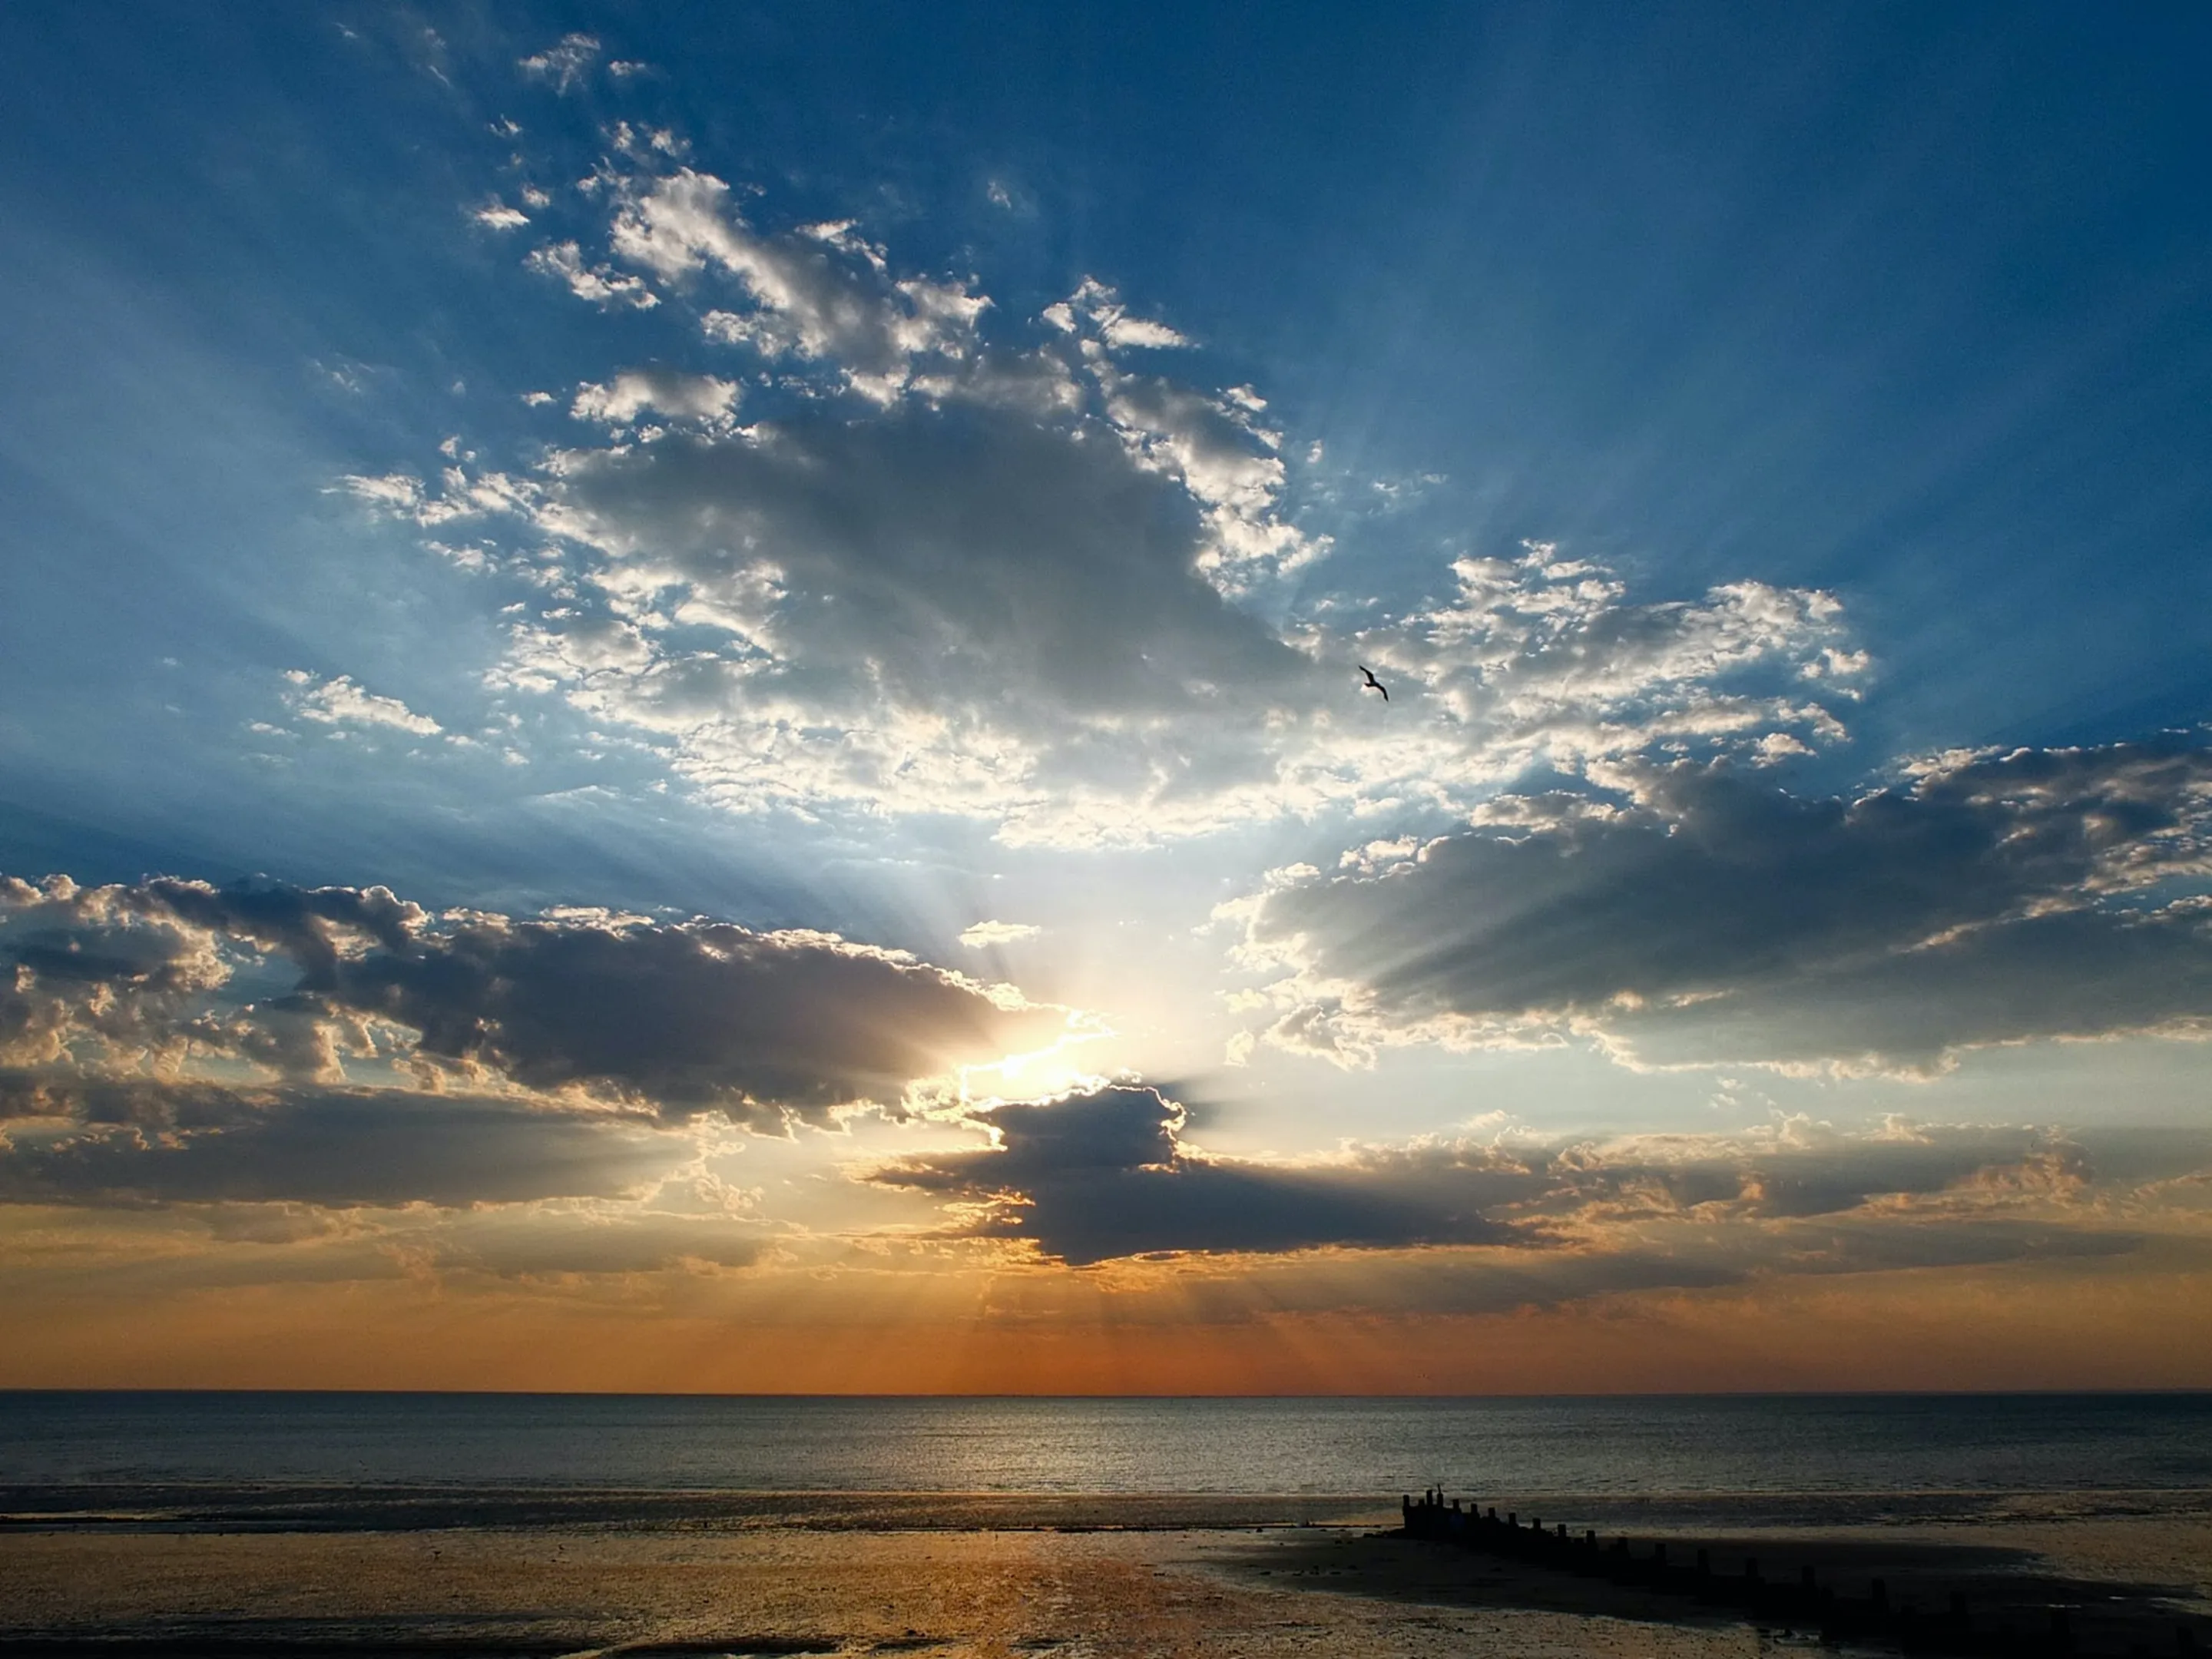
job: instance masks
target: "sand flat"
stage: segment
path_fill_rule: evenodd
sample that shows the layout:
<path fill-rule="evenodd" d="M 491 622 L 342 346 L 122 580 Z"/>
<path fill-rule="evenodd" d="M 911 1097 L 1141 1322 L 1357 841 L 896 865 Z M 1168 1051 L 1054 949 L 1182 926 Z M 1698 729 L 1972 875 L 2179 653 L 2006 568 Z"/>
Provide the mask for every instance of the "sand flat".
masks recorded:
<path fill-rule="evenodd" d="M 1251 1549 L 1312 1541 L 1292 1534 L 1112 1530 L 615 1532 L 561 1535 L 534 1530 L 405 1534 L 25 1533 L 0 1538 L 0 1639 L 23 1651 L 85 1652 L 91 1638 L 173 1652 L 566 1654 L 620 1649 L 696 1653 L 918 1653 L 957 1659 L 1034 1659 L 1034 1656 L 1186 1655 L 1254 1659 L 1296 1655 L 1620 1656 L 1623 1659 L 1729 1659 L 1772 1650 L 1741 1626 L 1702 1628 L 1545 1611 L 1340 1594 L 1340 1586 L 1309 1577 L 1258 1576 Z"/>
<path fill-rule="evenodd" d="M 640 1659 L 699 1659 L 713 1654 L 1184 1655 L 1261 1659 L 1280 1655 L 1613 1656 L 1706 1659 L 1807 1650 L 1811 1640 L 1679 1596 L 1391 1536 L 1397 1506 L 1371 1498 L 836 1493 L 570 1493 L 547 1497 L 369 1490 L 173 1491 L 18 1495 L 0 1516 L 0 1644 L 15 1659 L 546 1659 L 618 1652 Z M 2024 1609 L 2130 1596 L 2133 1620 L 2212 1607 L 2212 1494 L 2162 1493 L 1924 1500 L 1582 1502 L 1607 1533 L 1710 1545 L 1721 1570 L 1754 1553 L 1780 1577 L 1818 1561 L 1823 1583 L 1845 1586 L 1883 1572 L 1898 1593 L 1936 1600 L 1963 1583 L 1981 1607 L 2006 1595 Z M 1545 1513 L 1575 1516 L 1576 1500 L 1549 1498 Z"/>

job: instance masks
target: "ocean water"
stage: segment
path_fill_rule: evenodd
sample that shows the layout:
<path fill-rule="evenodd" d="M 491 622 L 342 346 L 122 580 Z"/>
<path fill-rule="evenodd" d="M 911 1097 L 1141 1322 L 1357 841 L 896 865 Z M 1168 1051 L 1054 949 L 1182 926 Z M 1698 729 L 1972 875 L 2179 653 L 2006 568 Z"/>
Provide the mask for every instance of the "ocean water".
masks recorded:
<path fill-rule="evenodd" d="M 1386 1495 L 1438 1485 L 1464 1493 L 1542 1492 L 1621 1498 L 1735 1494 L 1987 1494 L 2212 1490 L 2212 1394 L 1697 1397 L 1464 1400 L 860 1399 L 568 1395 L 0 1391 L 0 1487 L 375 1487 L 560 1492 L 578 1491 Z"/>

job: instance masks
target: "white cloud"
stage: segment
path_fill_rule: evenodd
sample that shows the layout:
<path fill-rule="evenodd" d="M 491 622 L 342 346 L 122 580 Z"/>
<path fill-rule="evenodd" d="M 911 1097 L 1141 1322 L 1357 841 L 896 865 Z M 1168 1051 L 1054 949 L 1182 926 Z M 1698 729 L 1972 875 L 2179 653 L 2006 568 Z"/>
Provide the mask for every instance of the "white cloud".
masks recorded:
<path fill-rule="evenodd" d="M 429 527 L 471 514 L 520 516 L 550 550 L 539 576 L 555 597 L 522 623 L 495 682 L 562 696 L 601 724 L 647 733 L 697 795 L 738 811 L 952 813 L 988 819 L 1009 842 L 1145 843 L 1282 815 L 1464 811 L 1529 767 L 1583 769 L 1657 749 L 1779 762 L 1843 735 L 1832 707 L 1863 666 L 1827 595 L 1743 582 L 1690 599 L 1638 602 L 1610 572 L 1545 547 L 1457 562 L 1450 597 L 1391 616 L 1329 592 L 1320 576 L 1331 544 L 1285 510 L 1285 437 L 1251 386 L 1209 386 L 1126 368 L 1119 353 L 1183 342 L 1092 280 L 1030 325 L 985 331 L 990 301 L 967 279 L 903 271 L 852 222 L 757 226 L 729 185 L 624 130 L 595 185 L 617 268 L 589 268 L 574 241 L 532 256 L 595 305 L 653 303 L 647 276 L 698 314 L 703 355 L 729 347 L 754 360 L 751 377 L 682 364 L 620 370 L 580 386 L 570 410 L 611 431 L 544 457 L 529 477 L 456 464 L 433 486 L 398 475 L 349 483 L 362 498 Z M 1374 665 L 1394 690 L 1388 708 L 1361 696 L 1352 662 Z"/>
<path fill-rule="evenodd" d="M 986 920 L 971 925 L 958 935 L 960 944 L 971 948 L 986 948 L 1030 939 L 1040 936 L 1042 930 L 1035 925 L 1013 923 L 994 920 Z"/>
<path fill-rule="evenodd" d="M 1186 347 L 1191 343 L 1175 330 L 1159 322 L 1122 316 L 1115 318 L 1102 325 L 1102 332 L 1108 343 L 1114 346 L 1158 349 Z"/>
<path fill-rule="evenodd" d="M 1166 323 L 1130 316 L 1115 289 L 1088 277 L 1068 299 L 1048 308 L 1047 319 L 1064 331 L 1075 331 L 1078 315 L 1088 319 L 1105 344 L 1114 348 L 1175 349 L 1188 347 L 1192 342 Z"/>
<path fill-rule="evenodd" d="M 442 728 L 435 720 L 411 710 L 401 700 L 368 692 L 347 675 L 319 682 L 307 672 L 294 670 L 285 675 L 296 689 L 286 698 L 302 719 L 326 725 L 349 725 L 386 727 L 422 736 L 442 735 Z"/>
<path fill-rule="evenodd" d="M 490 204 L 474 211 L 471 216 L 476 222 L 496 230 L 507 230 L 519 228 L 530 222 L 528 216 L 514 208 L 495 200 Z"/>
<path fill-rule="evenodd" d="M 397 473 L 380 476 L 345 475 L 337 487 L 373 506 L 393 513 L 411 516 L 422 505 L 424 492 L 421 479 L 407 475 Z"/>
<path fill-rule="evenodd" d="M 623 307 L 647 310 L 659 305 L 659 297 L 643 280 L 632 275 L 614 272 L 605 266 L 586 267 L 578 243 L 568 241 L 534 249 L 526 260 L 530 268 L 561 279 L 574 295 L 605 308 Z"/>
<path fill-rule="evenodd" d="M 592 550 L 584 578 L 623 609 L 642 642 L 628 675 L 574 687 L 581 707 L 673 737 L 682 772 L 724 804 L 974 812 L 999 817 L 1009 840 L 1146 841 L 1279 813 L 1391 800 L 1468 804 L 1528 765 L 1587 767 L 1662 744 L 1693 744 L 1772 759 L 1841 734 L 1827 708 L 1804 697 L 1796 667 L 1836 635 L 1835 607 L 1822 596 L 1738 584 L 1692 602 L 1638 605 L 1604 573 L 1540 552 L 1467 582 L 1456 602 L 1351 634 L 1309 624 L 1285 641 L 1223 598 L 1212 581 L 1212 506 L 1127 449 L 998 417 L 947 423 L 927 408 L 857 422 L 791 417 L 728 435 L 560 454 L 532 514 L 538 525 Z M 1370 661 L 1398 688 L 1389 710 L 1359 705 L 1352 660 Z M 719 652 L 658 642 L 676 621 L 724 631 Z"/>
<path fill-rule="evenodd" d="M 728 421 L 741 392 L 734 381 L 656 368 L 623 370 L 607 383 L 580 385 L 570 410 L 572 417 L 618 426 L 632 423 L 648 410 L 667 417 L 719 423 Z"/>
<path fill-rule="evenodd" d="M 490 684 L 545 693 L 564 685 L 584 686 L 602 675 L 630 676 L 647 669 L 654 660 L 653 648 L 638 628 L 617 617 L 580 618 L 555 629 L 519 623 L 513 631 L 514 645 L 502 664 L 489 676 Z"/>
<path fill-rule="evenodd" d="M 703 323 L 710 338 L 748 346 L 771 358 L 790 355 L 836 364 L 848 386 L 879 402 L 889 401 L 906 385 L 917 360 L 933 356 L 961 357 L 974 349 L 976 319 L 988 303 L 959 282 L 891 277 L 884 254 L 842 222 L 815 225 L 774 234 L 758 234 L 734 211 L 729 186 L 718 178 L 684 167 L 670 176 L 625 185 L 610 234 L 616 255 L 672 284 L 714 270 L 736 278 L 750 304 L 749 311 L 711 310 Z"/>
<path fill-rule="evenodd" d="M 556 45 L 519 60 L 518 66 L 526 76 L 552 82 L 556 90 L 565 94 L 585 75 L 603 48 L 598 38 L 579 32 L 565 35 Z"/>

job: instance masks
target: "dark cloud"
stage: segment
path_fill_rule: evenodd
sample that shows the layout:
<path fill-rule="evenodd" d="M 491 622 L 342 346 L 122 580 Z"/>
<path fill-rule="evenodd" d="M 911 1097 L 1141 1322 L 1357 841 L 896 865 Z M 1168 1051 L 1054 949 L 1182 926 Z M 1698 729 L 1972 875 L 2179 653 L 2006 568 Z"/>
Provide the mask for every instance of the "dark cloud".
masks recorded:
<path fill-rule="evenodd" d="M 1793 1121 L 1771 1131 L 1746 1135 L 1651 1135 L 1606 1143 L 1574 1142 L 1516 1148 L 1528 1184 L 1515 1198 L 1515 1212 L 1612 1220 L 1654 1216 L 1705 1214 L 1717 1218 L 1802 1219 L 1856 1211 L 1877 1200 L 1923 1199 L 1947 1193 L 1972 1194 L 1981 1206 L 2002 1194 L 2063 1198 L 2100 1178 L 2087 1149 L 2071 1138 L 2034 1127 L 2008 1126 L 1929 1126 L 1868 1134 L 1846 1134 Z M 2184 1161 L 2212 1159 L 2212 1136 L 2167 1149 Z"/>
<path fill-rule="evenodd" d="M 2147 915 L 2088 910 L 2014 919 L 1887 957 L 1812 968 L 1784 982 L 1746 986 L 1718 1007 L 1632 1011 L 1612 1025 L 1635 1055 L 1651 1063 L 1705 1063 L 1719 1057 L 1802 1065 L 1838 1060 L 1846 1065 L 1921 1071 L 1937 1069 L 1955 1048 L 2055 1037 L 2094 1037 L 2163 1030 L 2197 1032 L 2212 1012 L 2212 933 L 2203 913 L 2191 907 Z"/>
<path fill-rule="evenodd" d="M 341 941 L 358 937 L 390 951 L 407 950 L 427 913 L 382 887 L 302 889 L 279 883 L 241 884 L 222 888 L 172 878 L 156 878 L 116 895 L 117 908 L 126 914 L 169 918 L 216 933 L 257 944 L 285 955 L 302 970 L 306 988 L 325 989 L 336 977 Z"/>
<path fill-rule="evenodd" d="M 1639 1060 L 1825 1061 L 1925 1068 L 1960 1045 L 2156 1029 L 2212 1015 L 2212 934 L 2196 902 L 2159 902 L 2155 883 L 2204 869 L 2212 752 L 2172 744 L 2015 754 L 1952 762 L 1854 800 L 1797 799 L 1725 768 L 1685 763 L 1613 773 L 1632 799 L 1623 806 L 1570 793 L 1493 802 L 1474 825 L 1391 866 L 1291 882 L 1264 896 L 1252 910 L 1250 945 L 1297 969 L 1293 1007 L 1274 1036 L 1293 1046 L 1352 1049 L 1416 1031 L 1471 1038 L 1543 1025 L 1595 1032 Z"/>
<path fill-rule="evenodd" d="M 989 1149 L 911 1157 L 872 1172 L 869 1179 L 987 1207 L 959 1224 L 972 1236 L 1032 1240 L 1044 1255 L 1078 1264 L 1161 1253 L 1287 1253 L 1330 1247 L 1389 1249 L 1442 1244 L 1521 1247 L 1483 1260 L 1491 1296 L 1521 1275 L 1533 1275 L 1560 1298 L 1613 1289 L 1717 1283 L 1784 1263 L 1791 1271 L 1845 1272 L 2014 1259 L 2038 1254 L 2107 1254 L 2135 1247 L 2136 1234 L 2091 1229 L 2078 1206 L 2100 1182 L 2118 1191 L 2212 1166 L 2212 1134 L 2125 1141 L 2108 1176 L 2081 1143 L 2046 1131 L 2008 1127 L 1899 1129 L 1853 1136 L 1796 1122 L 1749 1135 L 1636 1137 L 1616 1141 L 1458 1143 L 1357 1150 L 1327 1162 L 1291 1164 L 1209 1157 L 1182 1146 L 1182 1110 L 1149 1087 L 1119 1085 L 1056 1101 L 1002 1105 L 976 1115 L 997 1142 Z M 1540 1264 L 1556 1255 L 1582 1266 Z"/>
<path fill-rule="evenodd" d="M 638 644 L 639 660 L 578 671 L 571 625 L 540 654 L 590 713 L 677 735 L 692 778 L 732 802 L 867 800 L 932 811 L 1001 810 L 1103 817 L 1098 836 L 1146 838 L 1148 814 L 1279 781 L 1281 745 L 1252 739 L 1274 720 L 1303 720 L 1324 702 L 1333 679 L 1205 579 L 1200 514 L 1171 479 L 1132 459 L 1110 430 L 1044 428 L 1020 412 L 907 404 L 860 422 L 819 410 L 762 423 L 740 437 L 672 436 L 653 444 L 564 457 L 543 520 L 608 560 L 599 578 L 632 609 L 720 628 L 730 647 L 712 658 Z"/>
<path fill-rule="evenodd" d="M 1183 1113 L 1152 1090 L 1134 1085 L 1112 1087 L 1053 1102 L 1000 1106 L 978 1115 L 999 1139 L 993 1150 L 908 1158 L 874 1174 L 876 1181 L 965 1199 L 1000 1200 L 997 1212 L 978 1230 L 988 1235 L 1033 1240 L 1044 1254 L 1079 1266 L 1111 1258 L 1164 1252 L 1280 1252 L 1330 1245 L 1378 1247 L 1447 1243 L 1503 1242 L 1517 1235 L 1466 1207 L 1422 1201 L 1358 1170 L 1279 1167 L 1211 1159 L 1187 1153 L 1177 1142 Z"/>
<path fill-rule="evenodd" d="M 1201 679 L 1263 707 L 1268 697 L 1305 699 L 1315 665 L 1225 599 L 1198 574 L 1196 513 L 1167 478 L 1133 465 L 1107 431 L 1083 441 L 1004 413 L 908 406 L 865 422 L 817 417 L 783 420 L 741 439 L 673 438 L 634 449 L 575 453 L 564 464 L 556 489 L 563 527 L 662 580 L 738 609 L 757 592 L 755 566 L 770 561 L 782 596 L 774 630 L 788 656 L 746 688 L 751 696 L 796 696 L 825 706 L 842 685 L 848 715 L 880 705 L 989 711 L 1032 736 L 1071 716 L 1096 720 L 1189 710 Z"/>
<path fill-rule="evenodd" d="M 1009 1010 L 955 975 L 816 935 L 763 935 L 727 924 L 611 927 L 503 922 L 460 924 L 425 948 L 372 956 L 343 967 L 331 1000 L 418 1030 L 424 1054 L 486 1064 L 532 1089 L 580 1085 L 680 1109 L 720 1108 L 736 1116 L 771 1119 L 782 1111 L 817 1119 L 830 1109 L 867 1100 L 895 1104 L 908 1084 L 963 1060 L 982 1060 L 1045 1039 L 1064 1024 L 1057 1010 Z"/>
<path fill-rule="evenodd" d="M 2198 1242 L 2094 1224 L 2058 1225 L 2000 1216 L 1968 1221 L 1850 1219 L 1729 1227 L 1686 1224 L 1640 1230 L 1603 1243 L 1535 1249 L 1453 1249 L 1363 1255 L 1313 1255 L 1240 1263 L 1237 1273 L 1186 1273 L 1156 1317 L 1229 1323 L 1298 1313 L 1350 1312 L 1390 1316 L 1483 1316 L 1547 1310 L 1638 1292 L 1711 1291 L 1794 1276 L 1830 1277 L 1932 1269 L 1959 1270 L 2023 1263 L 2087 1263 L 2148 1255 L 2200 1267 L 2209 1255 Z"/>
<path fill-rule="evenodd" d="M 723 922 L 667 924 L 586 915 L 532 921 L 477 914 L 435 920 L 381 889 L 223 887 L 162 878 L 131 888 L 12 885 L 0 894 L 0 1064 L 123 1070 L 193 1052 L 239 1058 L 297 1079 L 337 1080 L 345 1058 L 397 1048 L 386 1059 L 501 1076 L 534 1091 L 580 1090 L 679 1114 L 713 1109 L 763 1128 L 865 1102 L 895 1105 L 916 1079 L 1048 1042 L 1066 1027 L 1066 1015 L 901 956 L 813 933 L 760 933 Z M 267 979 L 272 962 L 297 970 L 294 983 L 249 999 L 229 986 L 236 958 Z M 380 1038 L 365 1021 L 413 1031 L 412 1044 Z"/>
<path fill-rule="evenodd" d="M 16 1129 L 0 1143 L 0 1202 L 109 1206 L 290 1200 L 327 1206 L 496 1204 L 553 1197 L 620 1197 L 658 1180 L 696 1152 L 687 1137 L 611 1113 L 551 1109 L 509 1100 L 387 1091 L 239 1091 L 206 1085 L 137 1083 L 46 1086 L 40 1097 L 46 1110 L 72 1113 L 66 1125 Z"/>

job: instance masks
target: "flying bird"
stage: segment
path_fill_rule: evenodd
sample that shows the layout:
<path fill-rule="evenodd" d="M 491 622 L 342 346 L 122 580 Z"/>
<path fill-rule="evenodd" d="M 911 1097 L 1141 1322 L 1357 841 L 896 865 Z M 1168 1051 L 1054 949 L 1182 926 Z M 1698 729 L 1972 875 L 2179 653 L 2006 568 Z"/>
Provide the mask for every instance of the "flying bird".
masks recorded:
<path fill-rule="evenodd" d="M 1369 669 L 1363 665 L 1359 665 L 1359 671 L 1364 678 L 1364 685 L 1363 689 L 1371 689 L 1380 693 L 1386 702 L 1390 699 L 1388 690 Z"/>

